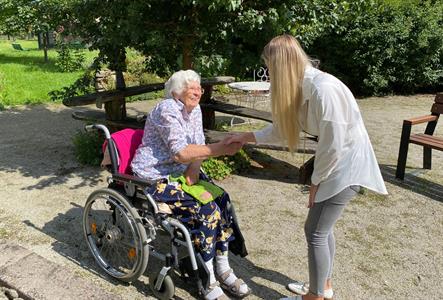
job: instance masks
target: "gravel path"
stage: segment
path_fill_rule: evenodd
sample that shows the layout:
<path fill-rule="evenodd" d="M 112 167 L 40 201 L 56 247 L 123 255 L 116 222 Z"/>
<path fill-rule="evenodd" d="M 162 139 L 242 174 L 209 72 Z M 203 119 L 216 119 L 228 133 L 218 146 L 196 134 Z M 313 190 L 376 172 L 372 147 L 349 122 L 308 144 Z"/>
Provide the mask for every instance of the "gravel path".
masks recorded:
<path fill-rule="evenodd" d="M 427 172 L 421 169 L 421 148 L 411 145 L 405 182 L 397 181 L 394 177 L 402 120 L 408 117 L 428 114 L 433 99 L 432 95 L 358 99 L 390 196 L 384 197 L 369 193 L 359 196 L 346 209 L 343 217 L 336 226 L 337 250 L 334 278 L 335 299 L 442 299 L 443 253 L 443 152 L 433 152 L 433 169 Z M 145 275 L 132 285 L 127 285 L 108 278 L 97 268 L 81 235 L 81 216 L 83 203 L 91 192 L 106 185 L 106 172 L 94 168 L 78 165 L 73 156 L 72 135 L 83 126 L 70 117 L 72 110 L 63 106 L 52 104 L 22 107 L 0 112 L 0 239 L 14 241 L 51 261 L 66 267 L 96 285 L 125 299 L 145 299 L 151 295 Z M 255 156 L 254 168 L 244 174 L 233 176 L 219 183 L 232 194 L 250 255 L 245 258 L 232 257 L 232 266 L 251 287 L 254 293 L 246 299 L 276 299 L 288 294 L 284 285 L 293 279 L 307 280 L 306 246 L 303 235 L 303 225 L 307 212 L 306 206 L 307 195 L 297 179 L 298 166 L 302 165 L 303 157 L 299 154 L 292 156 L 285 152 L 267 151 Z M 194 299 L 193 289 L 177 279 L 177 299 Z M 129 113 L 145 112 L 152 103 L 129 103 Z M 437 128 L 437 134 L 443 136 L 441 126 Z"/>

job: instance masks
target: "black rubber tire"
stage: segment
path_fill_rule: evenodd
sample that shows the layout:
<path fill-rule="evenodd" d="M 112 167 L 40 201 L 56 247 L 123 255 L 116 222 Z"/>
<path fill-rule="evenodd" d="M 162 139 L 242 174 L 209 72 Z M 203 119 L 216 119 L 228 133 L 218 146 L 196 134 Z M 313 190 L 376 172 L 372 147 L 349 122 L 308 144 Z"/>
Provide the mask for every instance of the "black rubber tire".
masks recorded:
<path fill-rule="evenodd" d="M 91 252 L 99 266 L 109 275 L 119 280 L 126 282 L 130 282 L 135 280 L 143 274 L 147 267 L 149 255 L 149 245 L 146 243 L 147 237 L 146 231 L 142 224 L 141 219 L 137 211 L 129 202 L 124 195 L 110 188 L 105 188 L 95 191 L 89 196 L 86 202 L 83 214 L 83 230 L 85 239 Z M 90 222 L 93 221 L 93 215 L 94 211 L 97 215 L 102 211 L 96 210 L 95 212 L 92 207 L 97 200 L 104 200 L 105 203 L 113 203 L 109 206 L 114 208 L 114 210 L 108 209 L 108 211 L 103 210 L 108 216 L 112 210 L 114 214 L 111 214 L 115 222 L 117 208 L 123 221 L 128 222 L 124 225 L 128 226 L 130 236 L 133 240 L 135 244 L 134 248 L 136 260 L 130 264 L 132 268 L 125 270 L 114 264 L 113 260 L 115 256 L 107 255 L 109 253 L 103 253 L 99 239 L 95 238 L 96 232 L 96 228 L 92 229 Z M 124 243 L 123 238 L 115 239 L 119 243 Z M 102 227 L 107 227 L 109 222 L 103 222 Z M 94 227 L 98 227 L 94 222 Z M 118 228 L 118 226 L 113 227 Z"/>
<path fill-rule="evenodd" d="M 155 290 L 154 286 L 156 281 L 158 277 L 158 275 L 152 274 L 149 277 L 149 281 L 151 290 L 154 295 L 157 299 L 164 300 L 168 300 L 173 298 L 175 294 L 175 286 L 173 281 L 170 275 L 166 275 L 163 281 L 160 291 Z"/>

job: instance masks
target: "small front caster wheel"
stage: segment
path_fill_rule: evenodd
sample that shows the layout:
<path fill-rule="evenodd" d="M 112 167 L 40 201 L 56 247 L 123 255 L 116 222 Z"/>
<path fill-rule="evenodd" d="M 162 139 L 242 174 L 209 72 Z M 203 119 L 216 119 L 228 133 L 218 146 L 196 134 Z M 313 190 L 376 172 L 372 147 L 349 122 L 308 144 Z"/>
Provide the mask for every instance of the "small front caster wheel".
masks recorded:
<path fill-rule="evenodd" d="M 149 276 L 149 281 L 150 287 L 155 297 L 161 300 L 167 300 L 172 299 L 175 293 L 175 286 L 173 281 L 170 275 L 166 275 L 161 286 L 159 290 L 158 291 L 155 287 L 156 280 L 157 282 L 158 275 L 156 276 L 155 274 L 151 274 L 151 276 Z"/>

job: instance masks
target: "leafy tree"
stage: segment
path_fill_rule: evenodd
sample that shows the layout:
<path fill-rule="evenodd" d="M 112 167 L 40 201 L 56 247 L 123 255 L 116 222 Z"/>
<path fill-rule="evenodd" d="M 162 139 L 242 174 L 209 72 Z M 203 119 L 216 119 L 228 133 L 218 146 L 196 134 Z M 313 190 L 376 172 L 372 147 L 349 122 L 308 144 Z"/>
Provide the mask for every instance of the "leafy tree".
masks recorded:
<path fill-rule="evenodd" d="M 29 0 L 0 0 L 0 7 L 2 7 L 2 10 L 0 10 L 0 30 L 3 34 L 12 35 L 17 34 L 21 32 L 29 32 L 32 25 L 35 17 L 34 12 L 30 4 L 32 2 Z"/>
<path fill-rule="evenodd" d="M 0 32 L 12 36 L 21 33 L 29 33 L 34 32 L 43 34 L 44 48 L 43 46 L 45 61 L 47 61 L 47 47 L 46 43 L 49 30 L 56 28 L 60 20 L 65 19 L 67 13 L 66 6 L 69 0 L 0 0 L 0 7 L 4 8 L 0 11 Z"/>
<path fill-rule="evenodd" d="M 117 88 L 125 88 L 122 74 L 125 69 L 126 47 L 132 47 L 145 55 L 147 69 L 163 77 L 181 68 L 194 68 L 204 76 L 227 74 L 244 78 L 252 75 L 252 70 L 262 64 L 259 59 L 263 46 L 275 35 L 289 33 L 297 37 L 310 55 L 321 60 L 323 68 L 343 79 L 360 93 L 386 92 L 393 88 L 410 87 L 414 90 L 419 86 L 411 83 L 411 79 L 424 73 L 425 84 L 438 81 L 441 68 L 441 38 L 437 37 L 442 27 L 441 0 L 357 0 L 353 1 L 331 0 L 199 0 L 152 0 L 148 1 L 134 0 L 65 0 L 64 13 L 58 13 L 67 32 L 82 37 L 91 49 L 99 49 L 99 58 L 117 73 Z M 414 62 L 414 56 L 427 52 L 424 58 L 428 62 L 421 67 L 417 65 L 413 72 L 399 67 L 407 61 Z M 116 118 L 125 117 L 124 99 L 120 104 L 107 110 L 115 112 Z M 404 74 L 403 79 L 392 81 L 391 61 L 396 63 L 395 72 Z M 432 6 L 440 8 L 434 11 L 430 10 Z M 402 26 L 403 20 L 407 20 L 406 26 Z M 426 18 L 426 13 L 434 19 Z M 414 53 L 416 46 L 419 51 Z"/>
<path fill-rule="evenodd" d="M 106 1 L 92 0 L 88 1 L 74 0 L 71 7 L 72 17 L 66 21 L 66 27 L 77 35 L 81 36 L 90 44 L 92 49 L 98 49 L 103 57 L 116 67 L 123 62 L 124 50 L 116 50 L 132 47 L 142 52 L 148 57 L 147 64 L 149 69 L 165 76 L 180 68 L 198 67 L 204 65 L 209 66 L 208 61 L 213 61 L 213 65 L 222 69 L 211 71 L 218 74 L 224 72 L 241 75 L 259 64 L 258 58 L 263 47 L 273 36 L 286 32 L 298 36 L 304 45 L 308 45 L 327 28 L 338 24 L 339 17 L 346 13 L 349 5 L 345 1 L 327 0 L 301 1 L 297 0 L 275 1 L 268 0 L 258 1 L 222 0 L 213 1 L 209 0 L 185 0 L 165 1 L 161 0 L 143 1 Z"/>
<path fill-rule="evenodd" d="M 146 65 L 149 70 L 163 77 L 181 68 L 194 68 L 204 76 L 227 74 L 245 77 L 260 64 L 259 57 L 264 45 L 275 35 L 286 32 L 299 36 L 304 46 L 308 45 L 327 28 L 336 25 L 341 15 L 347 12 L 347 2 L 333 0 L 319 0 L 307 1 L 291 0 L 281 1 L 269 0 L 256 1 L 248 0 L 175 0 L 171 1 L 155 0 L 149 1 L 73 0 L 68 5 L 66 17 L 62 22 L 66 32 L 82 37 L 91 49 L 99 50 L 99 57 L 112 69 L 116 71 L 118 89 L 124 88 L 125 84 L 122 75 L 125 70 L 126 47 L 131 47 L 143 53 L 147 58 Z M 124 98 L 106 103 L 107 115 L 114 119 L 125 118 Z"/>

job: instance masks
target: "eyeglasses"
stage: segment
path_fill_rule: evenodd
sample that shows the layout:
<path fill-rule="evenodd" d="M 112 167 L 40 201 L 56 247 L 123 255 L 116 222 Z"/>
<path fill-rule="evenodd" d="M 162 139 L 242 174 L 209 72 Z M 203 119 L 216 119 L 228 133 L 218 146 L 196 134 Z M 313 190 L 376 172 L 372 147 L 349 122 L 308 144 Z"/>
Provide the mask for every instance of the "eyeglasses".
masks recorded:
<path fill-rule="evenodd" d="M 192 88 L 188 88 L 188 90 L 196 91 L 200 91 L 201 94 L 204 94 L 205 91 L 204 88 L 200 87 L 190 87 Z"/>

